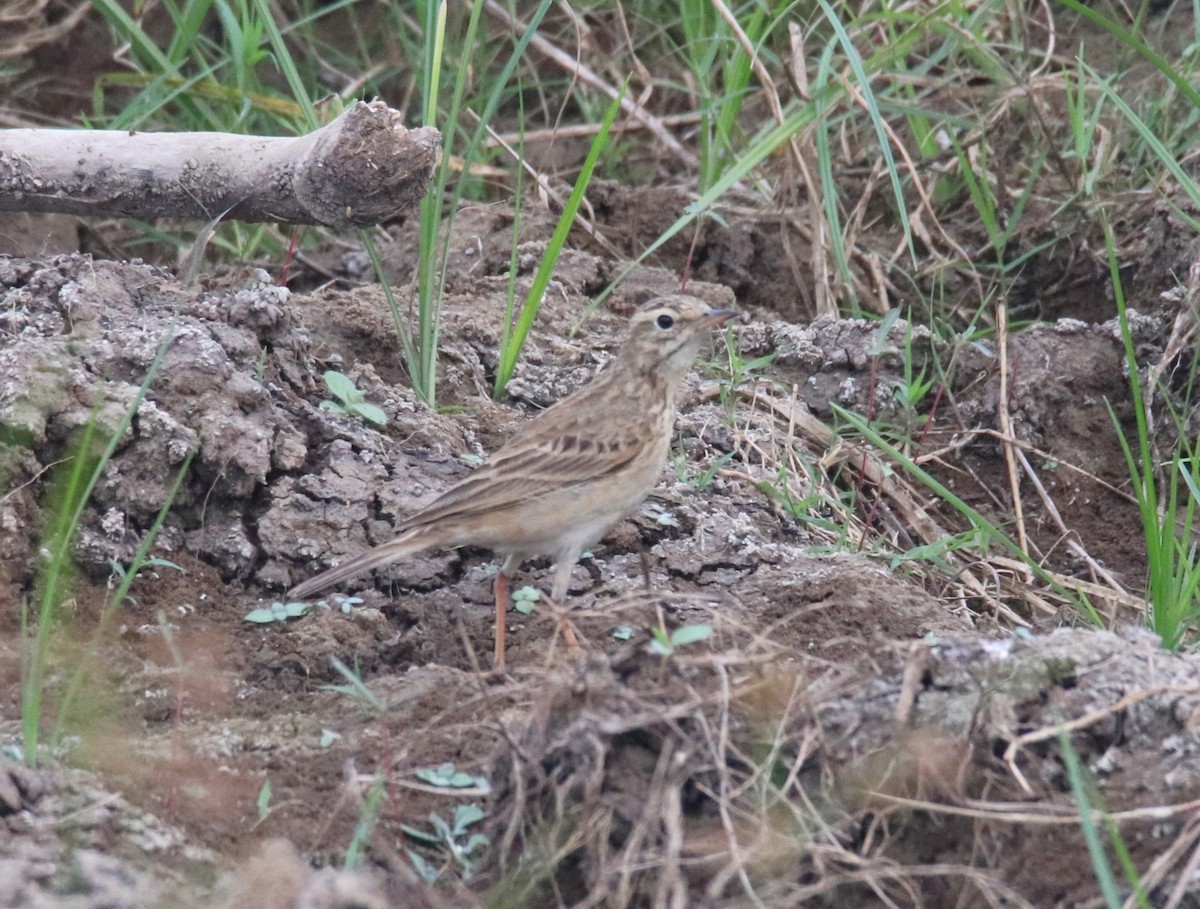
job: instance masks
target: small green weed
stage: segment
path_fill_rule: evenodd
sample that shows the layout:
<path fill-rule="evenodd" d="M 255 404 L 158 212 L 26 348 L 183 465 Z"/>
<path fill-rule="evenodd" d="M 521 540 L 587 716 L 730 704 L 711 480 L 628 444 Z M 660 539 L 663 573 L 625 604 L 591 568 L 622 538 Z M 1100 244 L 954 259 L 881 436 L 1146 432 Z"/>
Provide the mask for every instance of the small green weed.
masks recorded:
<path fill-rule="evenodd" d="M 685 453 L 681 449 L 675 452 L 672 461 L 678 479 L 685 484 L 693 491 L 698 492 L 707 489 L 712 483 L 719 471 L 732 461 L 734 456 L 732 452 L 727 452 L 714 459 L 712 463 L 705 469 L 701 471 L 693 471 Z M 673 526 L 679 526 L 676 520 Z M 660 519 L 659 523 L 666 523 Z"/>
<path fill-rule="evenodd" d="M 319 741 L 319 747 L 323 749 L 329 748 L 336 742 L 342 740 L 342 735 L 336 731 L 322 728 L 321 735 Z"/>
<path fill-rule="evenodd" d="M 283 622 L 306 615 L 311 609 L 311 604 L 305 602 L 293 601 L 287 603 L 276 601 L 265 607 L 256 608 L 245 615 L 243 620 L 258 624 L 266 624 L 278 622 Z"/>
<path fill-rule="evenodd" d="M 306 615 L 310 612 L 313 605 L 329 610 L 336 608 L 344 614 L 349 614 L 355 605 L 364 603 L 363 598 L 336 594 L 331 597 L 333 601 L 323 598 L 311 603 L 302 601 L 274 602 L 265 607 L 256 608 L 244 616 L 244 620 L 258 624 L 268 624 L 286 621 Z"/>
<path fill-rule="evenodd" d="M 489 844 L 488 837 L 479 833 L 470 833 L 470 828 L 484 817 L 484 811 L 477 805 L 472 803 L 456 806 L 452 821 L 447 821 L 437 812 L 431 812 L 429 816 L 432 832 L 409 825 L 401 825 L 402 831 L 411 838 L 429 846 L 444 850 L 458 867 L 464 881 L 470 881 L 482 852 Z M 410 860 L 420 876 L 429 883 L 435 882 L 441 873 L 416 852 L 408 850 Z"/>
<path fill-rule="evenodd" d="M 349 870 L 354 870 L 361 866 L 363 849 L 370 837 L 378 820 L 386 793 L 386 777 L 380 775 L 373 781 L 364 798 L 358 823 L 347 849 L 343 866 Z"/>
<path fill-rule="evenodd" d="M 484 776 L 472 775 L 457 769 L 453 763 L 447 762 L 435 768 L 421 768 L 416 771 L 416 776 L 423 781 L 434 786 L 456 789 L 478 788 L 484 791 L 490 791 L 490 784 Z"/>
<path fill-rule="evenodd" d="M 339 371 L 329 370 L 323 374 L 324 381 L 331 394 L 338 400 L 324 400 L 320 402 L 320 408 L 328 411 L 355 416 L 381 427 L 387 425 L 387 418 L 382 409 L 375 405 L 366 402 L 363 394 L 348 377 Z"/>
<path fill-rule="evenodd" d="M 816 492 L 798 498 L 794 492 L 791 480 L 792 472 L 785 466 L 779 466 L 774 483 L 764 480 L 756 483 L 756 488 L 774 502 L 792 519 L 802 523 L 814 523 L 828 530 L 830 525 L 813 515 L 823 500 Z"/>
<path fill-rule="evenodd" d="M 529 586 L 523 586 L 511 594 L 514 609 L 518 612 L 525 615 L 529 615 L 533 613 L 535 608 L 534 604 L 540 600 L 542 594 L 536 588 Z"/>
<path fill-rule="evenodd" d="M 362 679 L 357 660 L 353 670 L 335 656 L 331 658 L 331 663 L 335 670 L 346 680 L 346 684 L 332 684 L 320 686 L 320 690 L 336 692 L 350 697 L 364 713 L 380 713 L 386 709 L 382 701 L 373 693 Z"/>
<path fill-rule="evenodd" d="M 256 808 L 259 821 L 265 820 L 269 813 L 272 794 L 272 787 L 268 778 L 261 788 L 256 801 Z"/>
<path fill-rule="evenodd" d="M 727 421 L 731 426 L 734 421 L 735 407 L 739 389 L 743 386 L 758 380 L 764 371 L 769 368 L 777 356 L 777 352 L 746 360 L 741 356 L 732 330 L 727 330 L 723 336 L 726 354 L 725 363 L 728 379 L 720 383 L 719 390 L 720 401 L 725 412 Z"/>
<path fill-rule="evenodd" d="M 1187 429 L 1179 422 L 1179 441 L 1171 458 L 1162 466 L 1165 474 L 1161 481 L 1156 476 L 1154 444 L 1121 277 L 1114 236 L 1107 217 L 1102 210 L 1101 215 L 1128 376 L 1128 381 L 1136 424 L 1135 439 L 1127 439 L 1110 404 L 1110 414 L 1126 461 L 1132 489 L 1139 508 L 1148 570 L 1147 597 L 1151 605 L 1149 620 L 1166 648 L 1174 651 L 1184 644 L 1188 630 L 1200 614 L 1200 567 L 1195 540 L 1200 518 L 1200 460 L 1196 446 L 1188 441 Z"/>
<path fill-rule="evenodd" d="M 711 637 L 713 630 L 711 626 L 706 624 L 699 624 L 683 625 L 669 632 L 660 624 L 652 629 L 653 638 L 646 647 L 651 654 L 667 657 L 671 657 L 679 648 L 706 640 Z"/>

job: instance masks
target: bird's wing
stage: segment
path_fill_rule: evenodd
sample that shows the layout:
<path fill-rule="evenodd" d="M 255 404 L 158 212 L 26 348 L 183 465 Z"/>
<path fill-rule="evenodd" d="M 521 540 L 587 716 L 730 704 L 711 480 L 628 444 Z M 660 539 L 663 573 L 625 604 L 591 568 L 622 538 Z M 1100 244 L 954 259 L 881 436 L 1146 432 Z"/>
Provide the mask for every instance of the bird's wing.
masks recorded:
<path fill-rule="evenodd" d="M 587 433 L 565 433 L 548 437 L 519 436 L 486 463 L 396 529 L 401 532 L 452 517 L 466 519 L 534 499 L 541 495 L 581 485 L 621 470 L 635 458 L 646 444 L 637 432 L 625 431 L 600 440 Z"/>

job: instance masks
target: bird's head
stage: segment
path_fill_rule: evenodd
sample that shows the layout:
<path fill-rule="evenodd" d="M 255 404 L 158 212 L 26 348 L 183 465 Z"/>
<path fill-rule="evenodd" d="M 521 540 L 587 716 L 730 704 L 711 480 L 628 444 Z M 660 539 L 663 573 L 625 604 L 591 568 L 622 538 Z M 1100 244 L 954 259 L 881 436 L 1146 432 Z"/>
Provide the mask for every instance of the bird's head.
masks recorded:
<path fill-rule="evenodd" d="M 631 359 L 640 372 L 659 372 L 665 369 L 667 375 L 681 379 L 697 356 L 701 345 L 711 328 L 722 325 L 739 313 L 730 309 L 714 308 L 700 300 L 686 295 L 678 294 L 656 298 L 641 306 L 631 318 L 628 339 L 621 352 L 621 357 Z"/>

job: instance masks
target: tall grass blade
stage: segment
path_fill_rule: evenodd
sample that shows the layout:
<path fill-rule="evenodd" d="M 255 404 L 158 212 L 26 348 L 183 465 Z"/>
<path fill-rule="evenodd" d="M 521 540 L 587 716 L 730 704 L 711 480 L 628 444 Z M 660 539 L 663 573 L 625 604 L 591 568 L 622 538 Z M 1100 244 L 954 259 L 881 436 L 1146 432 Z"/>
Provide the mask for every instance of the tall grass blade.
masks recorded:
<path fill-rule="evenodd" d="M 1076 608 L 1098 627 L 1103 627 L 1103 620 L 1087 598 L 1062 586 L 1035 560 L 1022 550 L 1020 546 L 962 499 L 885 439 L 859 415 L 831 403 L 834 413 L 874 446 L 887 454 L 893 464 L 903 469 L 968 521 L 979 536 L 988 543 L 995 543 L 1028 567 L 1031 572 Z"/>
<path fill-rule="evenodd" d="M 510 81 L 553 0 L 541 0 L 501 71 L 492 81 L 492 87 L 477 122 L 460 155 L 464 163 L 463 177 L 456 181 L 450 199 L 445 198 L 449 181 L 449 156 L 459 131 L 459 119 L 470 74 L 471 49 L 474 43 L 483 7 L 483 0 L 474 0 L 448 118 L 439 127 L 443 134 L 445 146 L 442 160 L 435 172 L 430 192 L 422 202 L 417 286 L 418 302 L 418 359 L 420 376 L 413 375 L 414 388 L 426 403 L 432 405 L 436 397 L 436 352 L 440 320 L 440 307 L 446 275 L 445 268 L 449 253 L 449 231 L 443 231 L 443 210 L 449 212 L 449 224 L 453 220 L 463 193 L 470 164 L 477 158 L 488 125 L 494 117 L 509 86 Z M 410 366 L 410 374 L 419 371 Z M 419 379 L 422 389 L 415 388 Z"/>
<path fill-rule="evenodd" d="M 274 18 L 269 0 L 252 0 L 261 24 L 265 31 L 277 65 L 284 76 L 294 100 L 299 104 L 303 112 L 303 121 L 308 131 L 316 129 L 320 126 L 320 119 L 313 104 L 308 88 L 298 71 L 293 57 Z"/>
<path fill-rule="evenodd" d="M 1152 628 L 1162 639 L 1165 649 L 1176 650 L 1182 644 L 1189 619 L 1195 615 L 1195 597 L 1200 578 L 1200 566 L 1196 565 L 1195 548 L 1186 543 L 1193 536 L 1196 504 L 1188 478 L 1194 479 L 1195 465 L 1192 457 L 1184 458 L 1177 453 L 1168 466 L 1171 474 L 1165 503 L 1159 499 L 1162 493 L 1157 484 L 1150 426 L 1147 414 L 1141 376 L 1116 252 L 1116 241 L 1105 209 L 1100 209 L 1100 215 L 1125 358 L 1136 429 L 1136 452 L 1122 431 L 1110 406 L 1110 412 L 1127 465 L 1142 524 L 1148 571 L 1147 588 Z M 1187 500 L 1182 529 L 1177 524 L 1181 475 L 1185 486 L 1183 493 Z"/>
<path fill-rule="evenodd" d="M 1123 902 L 1117 889 L 1115 877 L 1103 846 L 1087 793 L 1088 787 L 1081 761 L 1065 730 L 1060 730 L 1059 736 L 1060 746 L 1079 816 L 1082 831 L 1094 873 L 1106 906 L 1110 909 L 1121 909 Z"/>
<path fill-rule="evenodd" d="M 1154 155 L 1174 178 L 1181 190 L 1186 193 L 1194 207 L 1200 208 L 1200 187 L 1192 176 L 1185 171 L 1175 156 L 1164 144 L 1156 134 L 1133 110 L 1120 94 L 1107 81 L 1100 78 L 1090 66 L 1083 64 L 1083 68 L 1095 81 L 1098 87 L 1131 124 Z"/>
<path fill-rule="evenodd" d="M 522 307 L 513 333 L 501 351 L 494 388 L 494 397 L 502 396 L 513 373 L 518 357 L 531 329 L 560 253 L 575 219 L 599 157 L 607 145 L 610 132 L 629 84 L 627 80 L 610 105 L 595 137 L 569 197 L 564 207 Z"/>
<path fill-rule="evenodd" d="M 22 662 L 21 701 L 23 752 L 27 763 L 36 763 L 41 727 L 46 663 L 53 627 L 69 576 L 71 548 L 85 508 L 104 470 L 131 424 L 161 366 L 166 353 L 177 332 L 179 315 L 177 311 L 136 394 L 100 454 L 85 465 L 77 460 L 73 466 L 62 508 L 55 516 L 51 557 L 39 582 L 41 604 L 38 613 L 31 653 Z M 93 417 L 84 433 L 77 459 L 88 457 L 97 418 Z"/>
<path fill-rule="evenodd" d="M 1188 80 L 1187 76 L 1180 72 L 1178 68 L 1143 42 L 1137 35 L 1125 28 L 1119 23 L 1098 11 L 1077 0 L 1056 0 L 1063 5 L 1107 31 L 1141 57 L 1150 63 L 1181 92 L 1190 103 L 1193 109 L 1200 109 L 1200 93 Z"/>
<path fill-rule="evenodd" d="M 907 247 L 914 265 L 918 262 L 902 186 L 900 182 L 899 173 L 891 148 L 890 142 L 876 98 L 862 60 L 836 12 L 828 0 L 819 0 L 819 5 L 830 23 L 842 46 L 866 104 L 870 121 L 879 141 L 880 151 L 885 161 Z"/>
<path fill-rule="evenodd" d="M 813 121 L 816 116 L 816 107 L 812 102 L 799 108 L 753 143 L 696 201 L 689 205 L 684 213 L 638 256 L 619 271 L 610 283 L 595 299 L 593 308 L 603 302 L 624 279 L 646 259 L 715 205 L 722 196 L 797 132 Z"/>
<path fill-rule="evenodd" d="M 58 708 L 50 741 L 52 749 L 61 741 L 66 727 L 73 715 L 73 708 L 90 676 L 92 664 L 104 641 L 110 622 L 126 599 L 130 589 L 138 574 L 145 565 L 150 551 L 179 493 L 197 450 L 194 445 L 188 452 L 151 526 L 143 536 L 115 591 L 106 603 L 91 639 L 91 644 L 85 651 L 79 664 L 74 667 L 67 689 Z"/>
<path fill-rule="evenodd" d="M 34 623 L 32 641 L 28 635 L 27 612 L 22 610 L 22 660 L 20 706 L 24 760 L 33 767 L 38 761 L 48 658 L 59 606 L 65 600 L 73 572 L 70 555 L 79 518 L 91 489 L 87 479 L 94 474 L 97 457 L 92 451 L 98 413 L 98 407 L 86 425 L 64 475 L 53 482 L 45 511 L 53 517 L 45 547 L 50 557 L 40 571 L 37 586 L 39 606 Z"/>

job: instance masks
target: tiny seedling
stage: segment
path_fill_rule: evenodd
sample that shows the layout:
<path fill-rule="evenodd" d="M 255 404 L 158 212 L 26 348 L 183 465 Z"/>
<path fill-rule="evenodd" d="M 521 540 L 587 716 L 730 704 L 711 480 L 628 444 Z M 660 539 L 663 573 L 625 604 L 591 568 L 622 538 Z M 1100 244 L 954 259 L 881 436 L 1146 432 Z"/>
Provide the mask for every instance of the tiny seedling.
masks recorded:
<path fill-rule="evenodd" d="M 490 784 L 485 777 L 466 773 L 457 769 L 453 763 L 447 762 L 435 768 L 422 768 L 417 770 L 416 774 L 419 779 L 434 786 L 459 789 L 476 788 L 486 791 L 490 791 Z"/>
<path fill-rule="evenodd" d="M 632 626 L 626 625 L 620 625 L 611 632 L 611 635 L 614 640 L 623 642 L 631 639 L 634 633 Z"/>
<path fill-rule="evenodd" d="M 365 401 L 363 393 L 359 391 L 352 381 L 341 372 L 329 370 L 324 373 L 324 381 L 330 392 L 337 400 L 322 400 L 319 405 L 321 409 L 343 414 L 356 416 L 378 426 L 385 426 L 387 422 L 386 416 L 381 408 Z"/>
<path fill-rule="evenodd" d="M 542 594 L 536 588 L 529 586 L 524 586 L 511 594 L 514 609 L 524 615 L 531 615 L 534 611 L 534 604 L 540 600 Z"/>
<path fill-rule="evenodd" d="M 354 606 L 361 605 L 365 601 L 360 597 L 350 596 L 346 596 L 339 594 L 335 594 L 330 598 L 334 601 L 332 604 L 324 598 L 317 601 L 317 605 L 327 609 L 337 608 L 344 614 L 350 614 Z"/>
<path fill-rule="evenodd" d="M 362 864 L 364 847 L 370 838 L 379 817 L 387 791 L 386 776 L 379 775 L 373 782 L 363 799 L 358 822 L 345 854 L 344 867 L 348 870 L 355 870 Z"/>
<path fill-rule="evenodd" d="M 269 624 L 275 622 L 282 622 L 308 614 L 314 604 L 301 601 L 290 601 L 286 603 L 274 602 L 269 606 L 253 610 L 243 618 L 247 621 L 260 624 Z M 331 597 L 332 603 L 325 598 L 315 601 L 315 605 L 327 610 L 336 608 L 344 614 L 350 614 L 354 606 L 362 604 L 364 600 L 358 597 L 336 594 Z"/>
<path fill-rule="evenodd" d="M 429 818 L 433 832 L 408 825 L 401 824 L 402 831 L 411 838 L 432 847 L 445 849 L 461 869 L 463 881 L 469 881 L 473 873 L 478 853 L 489 845 L 489 839 L 481 833 L 469 833 L 469 828 L 484 817 L 484 812 L 477 804 L 457 805 L 451 822 L 447 821 L 436 811 L 430 813 Z M 428 863 L 409 850 L 410 859 L 418 873 L 431 884 L 438 874 Z"/>
<path fill-rule="evenodd" d="M 245 615 L 244 620 L 258 624 L 268 624 L 276 622 L 284 622 L 289 619 L 301 617 L 310 611 L 311 605 L 304 602 L 294 601 L 285 603 L 276 601 L 267 606 L 255 609 Z"/>
<path fill-rule="evenodd" d="M 434 884 L 437 880 L 439 876 L 439 872 L 423 857 L 412 849 L 406 850 L 409 859 L 419 877 L 427 884 Z"/>
<path fill-rule="evenodd" d="M 656 626 L 652 630 L 653 637 L 647 646 L 650 653 L 666 657 L 672 656 L 678 648 L 708 639 L 711 635 L 713 630 L 711 626 L 702 624 L 682 625 L 669 633 L 663 625 Z"/>
<path fill-rule="evenodd" d="M 110 589 L 115 586 L 131 582 L 128 567 L 121 563 L 115 558 L 109 558 L 111 573 L 108 584 Z M 144 560 L 141 564 L 139 570 L 149 567 L 168 567 L 186 574 L 186 570 L 175 563 L 168 560 L 155 557 Z M 140 605 L 138 599 L 131 594 L 127 594 L 125 599 L 135 606 Z"/>
<path fill-rule="evenodd" d="M 651 501 L 645 504 L 644 511 L 654 518 L 655 522 L 660 526 L 676 528 L 677 530 L 681 526 L 678 518 L 663 506 L 657 502 Z"/>
<path fill-rule="evenodd" d="M 343 685 L 327 685 L 321 686 L 321 690 L 331 691 L 347 695 L 357 703 L 360 708 L 367 712 L 381 712 L 385 709 L 384 705 L 374 693 L 370 690 L 362 679 L 357 661 L 352 669 L 335 656 L 330 658 L 332 666 L 347 682 Z"/>
<path fill-rule="evenodd" d="M 761 375 L 770 367 L 777 355 L 775 352 L 748 360 L 741 357 L 732 329 L 724 335 L 728 381 L 720 382 L 719 395 L 721 404 L 730 423 L 734 422 L 734 407 L 738 389 L 745 385 L 758 381 Z"/>
<path fill-rule="evenodd" d="M 268 354 L 268 350 L 265 345 L 260 348 L 259 356 L 256 362 L 255 373 L 256 378 L 259 383 L 263 383 L 265 376 L 265 370 Z"/>
<path fill-rule="evenodd" d="M 810 523 L 825 528 L 829 523 L 819 517 L 819 507 L 822 501 L 820 496 L 815 492 L 799 498 L 795 494 L 790 479 L 791 473 L 786 467 L 780 466 L 775 482 L 763 480 L 755 483 L 756 488 L 782 509 L 789 517 L 801 523 Z"/>
<path fill-rule="evenodd" d="M 336 742 L 343 738 L 341 734 L 335 731 L 323 728 L 319 742 L 319 747 L 323 749 L 329 748 Z"/>
<path fill-rule="evenodd" d="M 690 477 L 685 480 L 690 489 L 697 492 L 708 488 L 716 477 L 717 473 L 727 465 L 734 457 L 733 452 L 726 452 L 714 460 L 712 464 L 704 471 Z"/>
<path fill-rule="evenodd" d="M 269 779 L 264 781 L 257 798 L 256 805 L 258 817 L 259 821 L 265 820 L 269 812 L 272 793 Z"/>
<path fill-rule="evenodd" d="M 904 380 L 895 384 L 893 388 L 895 399 L 902 408 L 909 412 L 914 412 L 934 387 L 934 380 L 927 377 L 927 367 L 923 366 L 913 375 L 914 368 L 911 357 L 907 357 L 904 363 Z"/>

